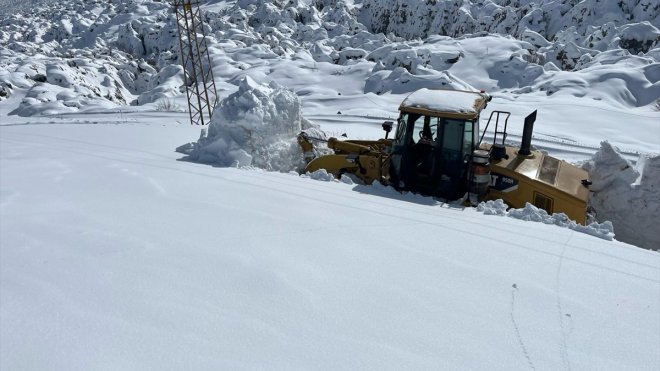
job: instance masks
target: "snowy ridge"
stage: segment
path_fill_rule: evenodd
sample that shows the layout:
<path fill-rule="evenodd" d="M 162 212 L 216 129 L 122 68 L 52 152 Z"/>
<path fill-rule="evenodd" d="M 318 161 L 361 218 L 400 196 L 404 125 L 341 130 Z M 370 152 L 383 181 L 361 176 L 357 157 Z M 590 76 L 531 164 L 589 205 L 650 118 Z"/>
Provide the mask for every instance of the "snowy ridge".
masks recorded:
<path fill-rule="evenodd" d="M 581 225 L 570 219 L 563 213 L 548 214 L 546 211 L 528 203 L 522 208 L 516 209 L 510 208 L 502 199 L 480 202 L 475 209 L 487 215 L 504 216 L 524 221 L 541 223 L 566 228 L 610 241 L 615 237 L 613 223 L 609 220 L 602 223 L 593 220 L 587 225 Z M 358 185 L 363 192 L 375 194 L 410 202 L 414 202 L 431 206 L 445 205 L 444 203 L 428 197 L 408 192 L 401 193 L 391 187 L 376 182 L 371 185 Z M 354 184 L 351 178 L 347 177 L 336 179 L 323 168 L 312 173 L 302 174 L 301 177 L 328 182 L 338 181 L 350 185 Z M 645 214 L 638 217 L 646 222 L 657 213 L 657 201 L 655 195 L 650 195 L 652 205 L 651 212 L 641 211 Z M 653 240 L 647 241 L 636 239 L 641 246 L 652 249 L 657 245 L 657 241 Z M 649 228 L 648 222 L 643 225 L 638 225 L 635 229 L 636 233 L 646 236 L 650 235 L 645 231 Z M 460 201 L 447 204 L 458 209 L 464 208 Z M 627 207 L 637 207 L 637 205 L 629 205 L 629 200 L 619 201 Z M 622 210 L 621 206 L 617 205 L 611 209 Z M 627 197 L 628 193 L 620 192 L 622 196 Z M 633 221 L 628 224 L 635 224 Z"/>
<path fill-rule="evenodd" d="M 19 8 L 17 12 L 0 20 L 1 63 L 3 70 L 0 74 L 0 101 L 11 96 L 14 90 L 25 91 L 26 99 L 11 114 L 26 116 L 59 112 L 70 112 L 74 109 L 93 107 L 114 107 L 121 105 L 152 103 L 159 98 L 180 95 L 181 72 L 177 65 L 176 31 L 167 3 L 157 2 L 89 1 L 82 2 L 72 1 L 65 6 L 58 2 L 47 2 L 31 8 Z"/>

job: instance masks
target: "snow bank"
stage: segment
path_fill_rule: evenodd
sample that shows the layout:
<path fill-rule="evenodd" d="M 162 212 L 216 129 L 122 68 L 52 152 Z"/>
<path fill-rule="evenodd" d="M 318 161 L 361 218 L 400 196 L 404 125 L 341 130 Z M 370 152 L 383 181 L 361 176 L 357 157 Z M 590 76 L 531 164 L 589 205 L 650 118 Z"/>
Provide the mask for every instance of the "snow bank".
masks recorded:
<path fill-rule="evenodd" d="M 605 141 L 601 143 L 601 147 L 594 157 L 583 166 L 589 173 L 592 182 L 590 204 L 598 220 L 608 220 L 612 222 L 617 232 L 617 239 L 632 244 L 654 250 L 660 249 L 660 234 L 657 230 L 660 219 L 660 156 L 641 155 L 635 167 L 622 156 L 618 149 Z"/>
<path fill-rule="evenodd" d="M 293 92 L 275 83 L 267 85 L 257 83 L 249 76 L 240 81 L 238 91 L 225 98 L 215 109 L 207 135 L 202 135 L 198 142 L 186 144 L 177 148 L 177 151 L 188 155 L 188 160 L 226 167 L 231 166 L 239 167 L 252 166 L 269 170 L 288 172 L 299 168 L 303 159 L 302 154 L 296 140 L 297 134 L 304 128 L 312 125 L 302 117 L 300 100 Z"/>
<path fill-rule="evenodd" d="M 492 215 L 505 216 L 526 221 L 538 222 L 571 229 L 580 232 L 595 236 L 607 240 L 614 240 L 614 231 L 612 223 L 608 221 L 601 223 L 593 222 L 586 226 L 581 225 L 571 220 L 563 213 L 555 213 L 550 215 L 544 210 L 538 208 L 530 203 L 526 203 L 525 207 L 518 209 L 511 209 L 507 210 L 508 205 L 500 199 L 493 201 L 488 201 L 480 203 L 477 207 L 477 211 L 483 212 L 486 215 Z"/>

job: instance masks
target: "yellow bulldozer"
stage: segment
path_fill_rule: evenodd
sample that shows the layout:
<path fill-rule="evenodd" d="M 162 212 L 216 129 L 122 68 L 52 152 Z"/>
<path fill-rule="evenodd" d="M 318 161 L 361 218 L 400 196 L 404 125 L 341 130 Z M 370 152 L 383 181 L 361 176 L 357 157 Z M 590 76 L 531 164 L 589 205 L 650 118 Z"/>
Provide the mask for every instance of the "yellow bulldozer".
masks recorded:
<path fill-rule="evenodd" d="M 309 173 L 323 168 L 338 178 L 347 175 L 356 177 L 367 185 L 377 181 L 401 191 L 408 191 L 450 200 L 462 199 L 464 203 L 475 205 L 483 200 L 502 199 L 511 207 L 520 208 L 528 202 L 551 213 L 562 212 L 578 223 L 585 223 L 589 184 L 587 171 L 531 148 L 532 131 L 536 116 L 536 111 L 525 118 L 521 147 L 505 146 L 510 112 L 492 111 L 484 129 L 480 132 L 480 115 L 492 97 L 483 92 L 421 89 L 407 96 L 399 108 L 400 113 L 393 138 L 387 138 L 395 125 L 390 120 L 383 123 L 385 138 L 373 141 L 312 138 L 303 131 L 297 138 L 307 161 L 304 171 Z M 315 156 L 315 145 L 319 141 L 325 141 L 334 154 Z M 491 124 L 494 130 L 492 142 L 484 143 L 484 135 Z"/>

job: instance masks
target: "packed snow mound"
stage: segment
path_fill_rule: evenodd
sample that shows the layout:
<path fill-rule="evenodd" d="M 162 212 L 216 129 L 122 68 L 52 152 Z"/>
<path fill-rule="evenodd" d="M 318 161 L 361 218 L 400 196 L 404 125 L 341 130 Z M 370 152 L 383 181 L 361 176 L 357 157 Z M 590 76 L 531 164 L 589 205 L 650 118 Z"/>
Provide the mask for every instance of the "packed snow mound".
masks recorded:
<path fill-rule="evenodd" d="M 615 235 L 612 223 L 608 221 L 602 223 L 592 222 L 588 226 L 581 225 L 569 219 L 567 215 L 563 213 L 554 213 L 550 215 L 546 211 L 526 202 L 525 207 L 517 209 L 508 209 L 508 205 L 500 199 L 497 200 L 482 202 L 477 206 L 477 211 L 482 212 L 486 215 L 490 215 L 505 216 L 526 221 L 538 222 L 566 228 L 591 235 L 608 240 L 613 240 Z"/>
<path fill-rule="evenodd" d="M 613 223 L 618 240 L 654 250 L 660 249 L 660 234 L 657 229 L 660 222 L 660 155 L 641 155 L 635 166 L 623 157 L 617 148 L 605 141 L 601 143 L 601 147 L 594 157 L 583 166 L 590 173 L 590 178 L 593 183 L 590 187 L 591 193 L 589 203 L 595 214 L 597 220 L 608 220 Z"/>
<path fill-rule="evenodd" d="M 207 134 L 202 136 L 197 143 L 190 143 L 179 147 L 177 151 L 187 154 L 189 160 L 221 166 L 247 167 L 251 166 L 269 170 L 286 172 L 298 169 L 303 161 L 302 152 L 296 141 L 297 134 L 303 129 L 312 126 L 302 117 L 300 100 L 293 92 L 275 83 L 259 84 L 248 76 L 239 82 L 238 90 L 223 100 L 215 109 Z"/>

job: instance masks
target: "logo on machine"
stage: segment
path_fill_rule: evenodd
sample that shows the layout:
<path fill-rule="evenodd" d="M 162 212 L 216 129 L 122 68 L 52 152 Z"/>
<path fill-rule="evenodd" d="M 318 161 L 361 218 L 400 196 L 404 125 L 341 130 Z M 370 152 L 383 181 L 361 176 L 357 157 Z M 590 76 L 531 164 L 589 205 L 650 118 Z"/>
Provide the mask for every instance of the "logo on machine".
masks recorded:
<path fill-rule="evenodd" d="M 518 182 L 516 179 L 499 174 L 495 173 L 491 173 L 491 178 L 490 187 L 498 191 L 505 192 L 510 192 L 516 190 L 518 187 Z"/>

